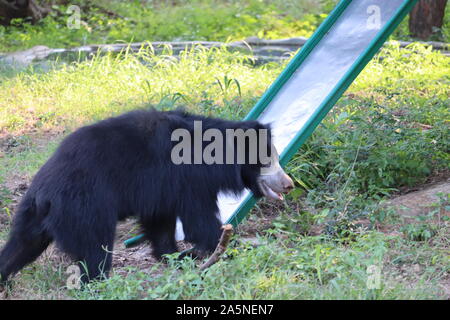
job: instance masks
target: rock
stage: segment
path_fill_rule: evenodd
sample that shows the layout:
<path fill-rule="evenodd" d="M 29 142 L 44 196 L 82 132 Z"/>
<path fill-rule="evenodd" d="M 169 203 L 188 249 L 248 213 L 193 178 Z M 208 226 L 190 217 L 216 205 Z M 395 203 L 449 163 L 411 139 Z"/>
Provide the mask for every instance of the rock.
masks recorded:
<path fill-rule="evenodd" d="M 406 216 L 412 216 L 426 215 L 435 208 L 434 204 L 439 203 L 439 198 L 438 194 L 441 193 L 445 195 L 450 193 L 450 180 L 439 183 L 421 190 L 409 193 L 398 197 L 388 201 L 386 204 L 387 205 L 394 208 L 400 214 Z M 450 216 L 450 212 L 447 211 L 446 214 Z"/>
<path fill-rule="evenodd" d="M 19 51 L 9 54 L 7 54 L 0 59 L 0 63 L 1 62 L 15 66 L 21 67 L 25 67 L 35 60 L 41 60 L 47 58 L 52 52 L 53 54 L 53 49 L 47 48 L 49 47 L 39 45 L 23 51 Z"/>
<path fill-rule="evenodd" d="M 242 237 L 240 240 L 241 243 L 246 244 L 247 244 L 253 247 L 257 247 L 263 244 L 261 242 L 258 238 L 254 237 Z"/>

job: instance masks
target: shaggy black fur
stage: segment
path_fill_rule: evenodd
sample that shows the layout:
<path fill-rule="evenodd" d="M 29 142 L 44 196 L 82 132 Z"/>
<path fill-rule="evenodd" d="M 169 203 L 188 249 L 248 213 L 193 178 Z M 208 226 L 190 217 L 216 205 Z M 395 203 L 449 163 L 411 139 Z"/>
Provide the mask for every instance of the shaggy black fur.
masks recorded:
<path fill-rule="evenodd" d="M 139 110 L 83 127 L 66 137 L 57 150 L 35 176 L 29 189 L 18 206 L 9 239 L 0 255 L 0 274 L 3 281 L 33 261 L 54 241 L 61 250 L 67 253 L 82 265 L 84 282 L 107 275 L 111 265 L 113 245 L 117 221 L 135 215 L 139 220 L 146 236 L 152 242 L 154 255 L 159 258 L 164 254 L 176 252 L 177 248 L 174 237 L 177 215 L 183 223 L 186 240 L 192 242 L 198 250 L 210 251 L 214 249 L 219 239 L 221 222 L 216 215 L 218 208 L 216 203 L 218 191 L 238 192 L 248 187 L 257 196 L 262 196 L 256 182 L 261 164 L 254 165 L 224 164 L 174 165 L 171 160 L 171 149 L 177 142 L 170 141 L 173 129 L 184 128 L 192 132 L 194 120 L 203 120 L 203 131 L 214 127 L 225 133 L 225 129 L 268 129 L 270 138 L 270 128 L 255 121 L 236 122 L 193 115 L 180 111 L 164 112 Z"/>

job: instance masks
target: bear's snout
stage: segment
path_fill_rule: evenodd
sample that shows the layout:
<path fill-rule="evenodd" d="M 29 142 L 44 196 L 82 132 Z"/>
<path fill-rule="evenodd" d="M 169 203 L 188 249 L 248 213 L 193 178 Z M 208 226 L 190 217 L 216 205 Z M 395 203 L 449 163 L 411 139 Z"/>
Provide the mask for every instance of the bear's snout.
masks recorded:
<path fill-rule="evenodd" d="M 288 193 L 294 188 L 294 184 L 291 178 L 286 174 L 284 174 L 284 177 L 282 179 L 282 184 L 284 191 L 283 189 L 283 193 Z"/>
<path fill-rule="evenodd" d="M 283 200 L 282 192 L 286 194 L 290 192 L 294 188 L 294 184 L 292 180 L 284 171 L 278 163 L 267 172 L 262 172 L 258 180 L 260 189 L 264 196 L 270 199 L 277 200 Z"/>

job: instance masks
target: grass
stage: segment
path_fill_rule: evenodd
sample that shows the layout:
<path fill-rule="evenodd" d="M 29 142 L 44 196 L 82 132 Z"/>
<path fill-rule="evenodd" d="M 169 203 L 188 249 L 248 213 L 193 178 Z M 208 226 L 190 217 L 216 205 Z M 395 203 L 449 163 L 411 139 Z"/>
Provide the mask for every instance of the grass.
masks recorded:
<path fill-rule="evenodd" d="M 85 299 L 89 300 L 132 299 L 310 299 L 438 299 L 445 297 L 444 289 L 448 281 L 449 265 L 447 248 L 449 244 L 447 235 L 442 230 L 429 242 L 415 242 L 374 231 L 365 233 L 349 243 L 335 241 L 323 236 L 291 236 L 288 241 L 270 236 L 259 236 L 260 246 L 256 247 L 235 243 L 227 251 L 226 257 L 206 271 L 200 272 L 197 265 L 191 260 L 176 261 L 174 257 L 169 257 L 168 265 L 156 264 L 146 271 L 136 267 L 123 268 L 120 273 L 115 273 L 106 281 L 93 283 L 83 290 L 65 290 L 65 271 L 70 263 L 41 258 L 40 262 L 26 268 L 14 281 L 11 294 L 29 299 Z M 368 285 L 372 275 L 370 271 L 375 266 L 380 273 L 379 286 L 373 288 Z"/>
<path fill-rule="evenodd" d="M 145 1 L 133 1 L 101 0 L 97 1 L 73 0 L 67 5 L 53 5 L 53 10 L 50 15 L 35 25 L 19 19 L 15 20 L 12 27 L 0 27 L 0 52 L 7 52 L 24 49 L 43 44 L 53 48 L 64 48 L 91 44 L 120 42 L 194 40 L 228 41 L 239 40 L 252 36 L 271 39 L 304 36 L 308 38 L 336 4 L 337 0 L 211 0 L 179 0 L 169 3 L 165 0 Z M 440 30 L 436 29 L 430 40 L 449 41 L 450 31 L 450 6 L 447 6 L 444 24 Z M 69 9 L 69 5 L 77 5 L 80 9 L 82 23 L 76 28 L 67 28 L 68 22 L 73 21 L 74 11 Z M 394 39 L 410 40 L 407 18 L 394 33 Z"/>
<path fill-rule="evenodd" d="M 68 65 L 57 71 L 45 74 L 23 74 L 3 81 L 0 95 L 6 99 L 1 102 L 0 126 L 10 132 L 30 126 L 45 130 L 60 125 L 77 124 L 98 119 L 110 115 L 148 104 L 156 104 L 159 109 L 169 108 L 181 103 L 186 105 L 193 110 L 241 118 L 255 101 L 255 95 L 262 94 L 267 84 L 271 82 L 281 66 L 269 65 L 263 68 L 252 68 L 250 64 L 242 63 L 248 59 L 238 53 L 230 53 L 225 50 L 209 50 L 199 47 L 183 54 L 178 61 L 168 53 L 158 56 L 149 51 L 143 51 L 136 56 L 130 55 L 101 57 L 79 64 Z M 242 88 L 239 94 L 237 88 Z M 230 78 L 234 83 L 229 83 Z"/>
<path fill-rule="evenodd" d="M 416 44 L 404 49 L 394 45 L 384 49 L 367 67 L 287 167 L 287 171 L 296 181 L 297 189 L 288 197 L 285 208 L 255 209 L 243 226 L 253 221 L 261 245 L 256 247 L 237 242 L 227 252 L 228 257 L 201 274 L 191 259 L 178 263 L 170 257 L 168 266 L 156 265 L 148 271 L 135 266 L 119 267 L 109 280 L 91 285 L 83 291 L 65 289 L 66 268 L 71 263 L 49 254 L 25 269 L 16 279 L 10 295 L 25 298 L 127 299 L 133 298 L 152 299 L 216 299 L 220 298 L 251 299 L 416 299 L 447 298 L 445 287 L 449 280 L 449 221 L 421 221 L 422 225 L 407 226 L 395 235 L 377 230 L 399 218 L 380 205 L 380 201 L 400 189 L 420 185 L 432 177 L 449 174 L 449 58 Z M 28 182 L 53 151 L 62 137 L 81 125 L 136 108 L 147 108 L 150 104 L 163 111 L 182 105 L 193 112 L 235 119 L 242 118 L 285 66 L 275 63 L 254 67 L 251 58 L 225 49 L 206 49 L 198 46 L 175 59 L 168 50 L 161 56 L 145 50 L 136 55 L 127 54 L 100 56 L 92 60 L 60 66 L 46 73 L 37 73 L 31 69 L 15 74 L 0 75 L 0 131 L 2 136 L 0 153 L 0 241 L 5 240 L 15 197 L 13 193 L 18 181 Z M 379 289 L 369 289 L 366 282 L 370 280 L 369 266 L 377 266 L 382 274 Z M 323 231 L 318 237 L 311 234 L 311 227 L 323 226 Z M 267 214 L 272 215 L 270 227 L 262 228 L 262 222 Z M 362 218 L 370 222 L 364 226 L 358 224 Z"/>
<path fill-rule="evenodd" d="M 81 10 L 82 24 L 77 28 L 68 29 L 67 22 L 73 14 L 66 5 L 54 5 L 52 14 L 36 25 L 24 24 L 22 20 L 16 20 L 11 28 L 0 27 L 0 35 L 1 39 L 0 52 L 17 50 L 22 48 L 45 44 L 51 47 L 68 47 L 96 43 L 169 40 L 215 40 L 219 41 L 238 40 L 255 35 L 268 38 L 299 36 L 310 36 L 326 15 L 331 9 L 333 1 L 317 1 L 307 0 L 297 1 L 229 0 L 225 1 L 211 0 L 177 1 L 177 5 L 169 5 L 163 1 L 150 1 L 146 2 L 134 1 L 129 2 L 117 1 L 98 1 L 94 3 L 83 0 L 70 1 L 70 5 L 77 5 Z"/>
<path fill-rule="evenodd" d="M 449 270 L 439 266 L 444 258 L 444 252 L 438 250 L 432 245 L 424 245 L 434 253 L 439 255 L 434 258 L 434 264 L 418 274 L 411 270 L 403 271 L 391 262 L 406 264 L 398 259 L 402 254 L 396 250 L 406 247 L 411 250 L 408 243 L 398 239 L 391 239 L 380 233 L 372 232 L 363 235 L 350 244 L 336 243 L 321 236 L 313 237 L 305 237 L 297 236 L 290 239 L 295 245 L 287 246 L 285 241 L 267 238 L 260 238 L 262 245 L 256 248 L 239 244 L 227 251 L 228 257 L 204 272 L 198 271 L 197 266 L 190 260 L 178 262 L 172 259 L 162 273 L 153 275 L 159 266 L 146 272 L 130 269 L 127 277 L 115 276 L 106 282 L 93 284 L 84 291 L 72 291 L 71 296 L 81 299 L 245 299 L 359 299 L 429 299 L 439 297 L 440 288 L 438 282 Z M 380 288 L 368 289 L 367 282 L 370 276 L 366 270 L 372 265 L 382 268 Z M 429 251 L 417 247 L 413 249 L 416 256 L 407 262 L 413 265 L 429 258 Z M 414 286 L 411 282 L 407 277 L 414 278 Z"/>

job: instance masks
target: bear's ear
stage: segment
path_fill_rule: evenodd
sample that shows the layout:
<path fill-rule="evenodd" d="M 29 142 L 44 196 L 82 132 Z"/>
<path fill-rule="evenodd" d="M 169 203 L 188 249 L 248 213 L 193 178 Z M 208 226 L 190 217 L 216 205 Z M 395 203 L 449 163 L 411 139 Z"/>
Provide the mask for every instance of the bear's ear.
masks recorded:
<path fill-rule="evenodd" d="M 272 133 L 271 124 L 263 124 L 259 122 L 257 122 L 257 127 L 255 128 L 257 131 L 262 130 L 267 130 L 267 143 L 269 147 L 272 143 Z"/>
<path fill-rule="evenodd" d="M 263 124 L 258 121 L 254 120 L 250 120 L 252 121 L 245 121 L 244 128 L 242 129 L 254 129 L 258 131 L 258 130 L 263 129 L 267 129 L 270 133 L 271 129 L 271 125 L 269 124 Z M 242 125 L 241 126 L 242 128 Z"/>
<path fill-rule="evenodd" d="M 271 124 L 265 124 L 259 122 L 259 121 L 255 121 L 257 122 L 256 128 L 257 130 L 261 129 L 265 129 L 268 130 L 269 133 L 271 133 Z"/>
<path fill-rule="evenodd" d="M 271 157 L 272 155 L 272 134 L 271 125 L 269 124 L 265 124 L 261 123 L 258 121 L 248 121 L 247 124 L 247 128 L 245 129 L 254 129 L 257 133 L 258 145 L 258 149 L 259 151 L 260 144 L 261 142 L 267 144 L 267 149 L 268 155 L 266 156 Z"/>
<path fill-rule="evenodd" d="M 265 129 L 268 131 L 270 138 L 271 136 L 271 132 L 272 134 L 271 130 L 272 132 L 271 124 L 263 124 L 259 123 L 261 129 Z"/>

